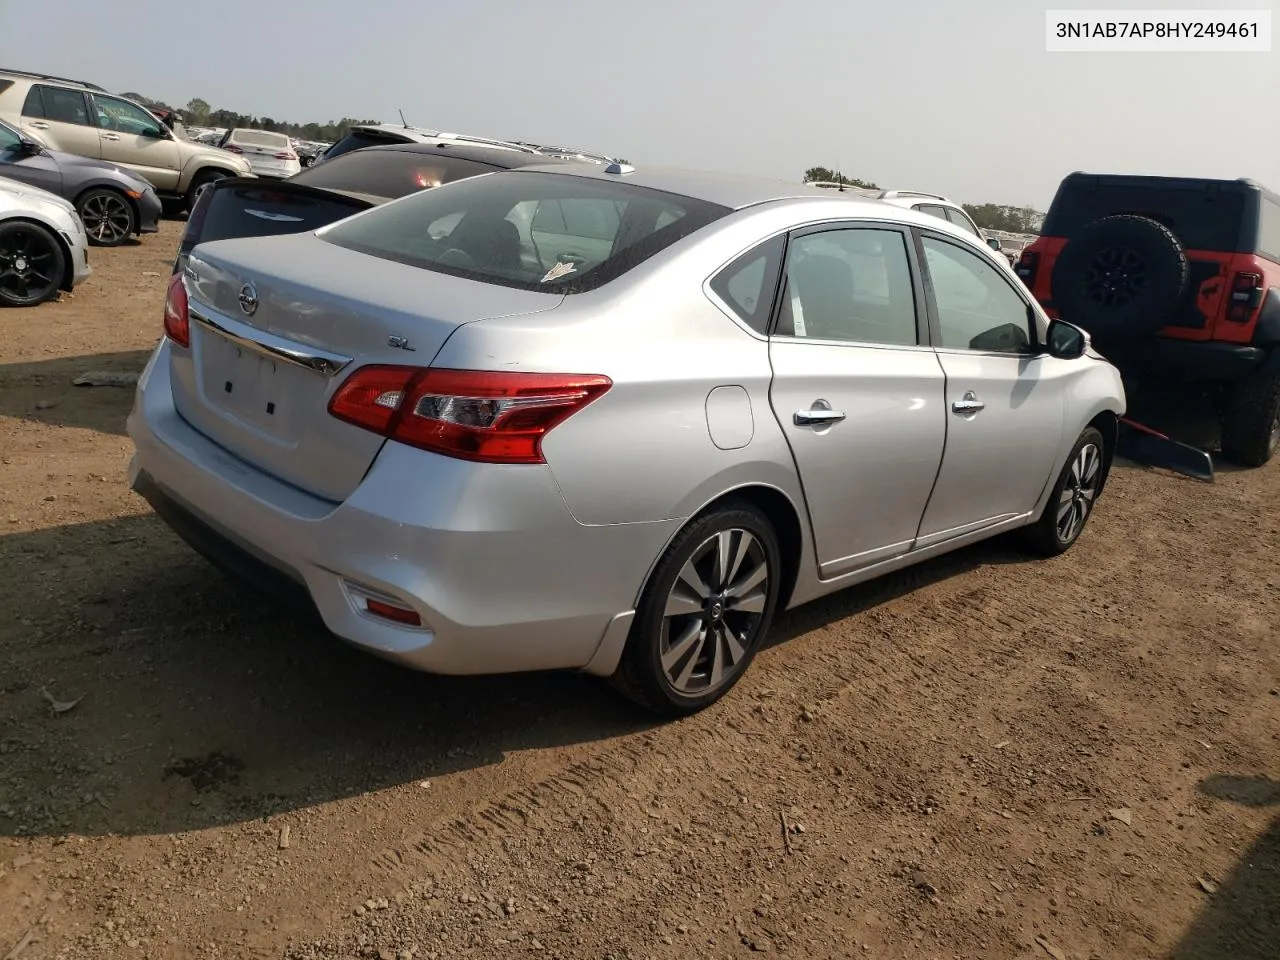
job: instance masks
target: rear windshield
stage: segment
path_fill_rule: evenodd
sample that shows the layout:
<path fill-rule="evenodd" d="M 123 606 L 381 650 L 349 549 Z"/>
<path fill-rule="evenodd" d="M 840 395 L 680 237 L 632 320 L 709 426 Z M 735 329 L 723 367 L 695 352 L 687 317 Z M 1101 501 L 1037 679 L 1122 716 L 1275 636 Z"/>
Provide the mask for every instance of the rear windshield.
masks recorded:
<path fill-rule="evenodd" d="M 353 130 L 339 140 L 325 152 L 325 161 L 352 151 L 368 147 L 400 142 L 411 142 L 411 138 L 403 138 L 398 136 L 360 130 Z"/>
<path fill-rule="evenodd" d="M 313 193 L 283 185 L 260 186 L 251 181 L 242 185 L 223 184 L 209 189 L 210 196 L 205 198 L 195 214 L 189 219 L 183 240 L 183 247 L 188 249 L 198 243 L 233 238 L 269 236 L 313 230 L 369 207 L 365 202 L 330 194 Z"/>
<path fill-rule="evenodd" d="M 1173 231 L 1185 249 L 1226 252 L 1250 252 L 1249 230 L 1242 233 L 1242 221 L 1248 205 L 1243 191 L 1233 185 L 1191 180 L 1144 184 L 1109 182 L 1104 178 L 1083 178 L 1077 182 L 1066 181 L 1060 188 L 1041 231 L 1044 236 L 1072 238 L 1097 218 L 1117 214 L 1136 214 L 1157 220 Z"/>
<path fill-rule="evenodd" d="M 673 243 L 730 212 L 728 207 L 623 183 L 544 173 L 513 171 L 472 178 L 392 202 L 319 234 L 326 241 L 366 254 L 430 270 L 523 289 L 560 293 L 576 293 L 594 289 L 621 275 Z"/>
<path fill-rule="evenodd" d="M 388 148 L 376 150 L 361 150 L 303 171 L 293 177 L 293 181 L 319 188 L 352 191 L 379 197 L 396 198 L 427 188 L 497 170 L 488 164 L 457 158 Z"/>
<path fill-rule="evenodd" d="M 251 130 L 236 130 L 230 138 L 231 142 L 256 146 L 275 148 L 287 148 L 291 145 L 288 136 L 284 134 L 265 131 Z"/>

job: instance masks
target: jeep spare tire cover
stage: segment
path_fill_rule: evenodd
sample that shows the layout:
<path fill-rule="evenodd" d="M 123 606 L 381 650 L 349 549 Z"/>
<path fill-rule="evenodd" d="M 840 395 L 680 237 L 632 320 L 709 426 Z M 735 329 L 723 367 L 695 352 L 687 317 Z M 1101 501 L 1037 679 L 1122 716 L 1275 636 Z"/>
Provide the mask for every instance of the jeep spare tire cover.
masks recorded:
<path fill-rule="evenodd" d="M 1186 292 L 1189 272 L 1187 259 L 1178 238 L 1165 226 L 1152 219 L 1131 215 L 1115 215 L 1094 220 L 1064 247 L 1053 268 L 1050 287 L 1054 306 L 1063 319 L 1083 328 L 1100 341 L 1112 343 L 1130 342 L 1150 337 L 1168 322 Z"/>

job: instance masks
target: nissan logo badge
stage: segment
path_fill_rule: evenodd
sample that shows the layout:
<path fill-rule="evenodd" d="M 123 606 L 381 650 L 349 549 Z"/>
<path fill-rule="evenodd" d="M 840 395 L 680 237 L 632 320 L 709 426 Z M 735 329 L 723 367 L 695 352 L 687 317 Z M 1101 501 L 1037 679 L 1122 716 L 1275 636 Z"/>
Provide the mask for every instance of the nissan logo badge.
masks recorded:
<path fill-rule="evenodd" d="M 242 311 L 246 316 L 252 316 L 256 311 L 259 303 L 255 287 L 251 281 L 243 285 L 240 289 L 238 299 L 239 304 Z"/>

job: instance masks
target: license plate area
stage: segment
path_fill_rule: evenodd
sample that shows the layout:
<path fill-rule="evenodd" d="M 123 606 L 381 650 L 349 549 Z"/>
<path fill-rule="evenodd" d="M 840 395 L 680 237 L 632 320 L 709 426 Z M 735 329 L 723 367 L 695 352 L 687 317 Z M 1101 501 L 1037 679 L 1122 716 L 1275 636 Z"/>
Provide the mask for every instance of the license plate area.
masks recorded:
<path fill-rule="evenodd" d="M 239 344 L 211 330 L 206 329 L 202 332 L 200 348 L 203 389 L 208 402 L 233 418 L 273 438 L 284 441 L 296 441 L 300 435 L 302 418 L 322 400 L 325 380 L 321 374 Z"/>

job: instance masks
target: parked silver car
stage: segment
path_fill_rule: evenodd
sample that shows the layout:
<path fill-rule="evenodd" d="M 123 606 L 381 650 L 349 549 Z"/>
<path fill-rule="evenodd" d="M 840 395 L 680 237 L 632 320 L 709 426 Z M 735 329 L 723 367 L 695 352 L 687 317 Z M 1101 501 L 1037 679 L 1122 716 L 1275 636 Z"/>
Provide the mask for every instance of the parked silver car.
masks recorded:
<path fill-rule="evenodd" d="M 60 290 L 70 291 L 89 277 L 92 271 L 88 259 L 88 241 L 83 225 L 72 203 L 47 191 L 0 176 L 0 306 L 34 306 L 57 297 Z"/>
<path fill-rule="evenodd" d="M 999 533 L 1018 530 L 1036 552 L 1058 554 L 1079 538 L 1107 476 L 1124 399 L 1120 378 L 1075 326 L 1049 320 L 978 238 L 931 215 L 812 188 L 715 174 L 589 165 L 533 167 L 470 178 L 373 208 L 306 234 L 202 243 L 170 285 L 163 340 L 144 371 L 127 427 L 135 445 L 131 483 L 190 542 L 224 567 L 300 588 L 334 633 L 377 654 L 426 671 L 461 674 L 568 668 L 614 678 L 632 698 L 664 714 L 689 713 L 717 699 L 743 674 L 777 611 Z"/>

